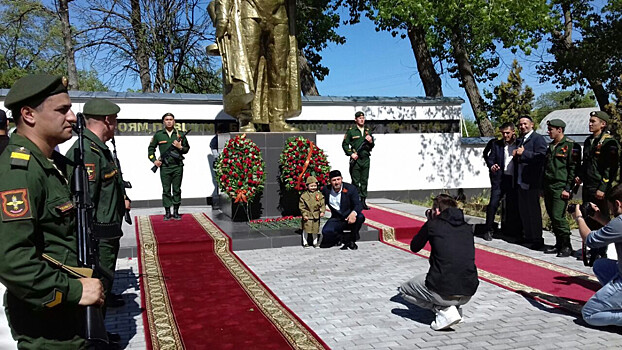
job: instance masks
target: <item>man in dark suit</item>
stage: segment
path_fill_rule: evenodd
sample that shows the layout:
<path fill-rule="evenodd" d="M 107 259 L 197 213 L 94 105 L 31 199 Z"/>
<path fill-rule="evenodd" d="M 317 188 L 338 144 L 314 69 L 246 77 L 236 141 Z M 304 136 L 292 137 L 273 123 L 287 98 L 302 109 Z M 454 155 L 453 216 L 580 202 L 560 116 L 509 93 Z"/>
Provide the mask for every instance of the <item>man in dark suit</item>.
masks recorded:
<path fill-rule="evenodd" d="M 517 196 L 514 184 L 514 164 L 512 160 L 513 151 L 517 148 L 516 143 L 515 125 L 510 122 L 505 122 L 499 128 L 503 138 L 500 140 L 493 139 L 487 154 L 485 153 L 484 158 L 490 171 L 491 189 L 491 194 L 486 214 L 486 231 L 483 238 L 488 241 L 492 241 L 494 219 L 502 198 L 505 196 L 506 207 L 505 212 L 506 216 L 502 226 L 505 235 L 512 236 L 512 231 L 517 227 L 518 219 Z"/>
<path fill-rule="evenodd" d="M 360 238 L 359 232 L 365 219 L 362 213 L 363 208 L 359 199 L 359 195 L 355 186 L 351 184 L 342 182 L 342 176 L 339 170 L 333 170 L 329 173 L 330 185 L 324 186 L 321 193 L 324 195 L 325 201 L 331 212 L 331 216 L 324 226 L 322 230 L 323 237 L 322 246 L 329 247 L 341 242 L 344 243 L 340 250 L 356 250 L 358 247 L 355 242 Z"/>
<path fill-rule="evenodd" d="M 544 247 L 544 242 L 542 236 L 542 217 L 539 198 L 539 194 L 542 185 L 543 171 L 547 148 L 547 143 L 543 136 L 533 131 L 534 123 L 531 117 L 524 116 L 519 119 L 519 129 L 522 135 L 518 140 L 518 147 L 514 152 L 514 158 L 516 161 L 516 175 L 515 179 L 517 186 L 519 213 L 523 229 L 525 243 L 529 244 L 531 249 L 536 250 L 542 250 Z"/>

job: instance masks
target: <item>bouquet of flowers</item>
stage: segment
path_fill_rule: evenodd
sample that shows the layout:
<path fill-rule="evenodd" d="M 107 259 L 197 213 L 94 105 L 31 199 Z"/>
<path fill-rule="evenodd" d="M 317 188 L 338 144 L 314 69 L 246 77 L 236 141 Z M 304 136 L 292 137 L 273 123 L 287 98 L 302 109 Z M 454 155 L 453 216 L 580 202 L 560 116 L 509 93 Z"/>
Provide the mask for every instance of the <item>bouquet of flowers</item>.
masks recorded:
<path fill-rule="evenodd" d="M 235 199 L 235 203 L 247 203 L 253 200 L 256 194 L 264 188 L 265 178 L 264 168 L 265 164 L 261 156 L 260 150 L 254 142 L 246 138 L 246 134 L 238 135 L 228 141 L 215 163 L 215 170 L 220 190 L 226 193 L 230 198 Z"/>
<path fill-rule="evenodd" d="M 330 171 L 330 167 L 325 154 L 323 150 L 319 148 L 311 141 L 301 136 L 296 137 L 291 137 L 286 141 L 284 150 L 280 156 L 281 179 L 286 189 L 291 190 L 303 191 L 306 187 L 305 183 L 307 178 L 312 175 L 316 177 L 321 186 L 327 184 L 329 180 L 327 175 Z"/>
<path fill-rule="evenodd" d="M 285 216 L 283 217 L 271 218 L 251 220 L 249 223 L 249 226 L 254 229 L 270 229 L 293 228 L 300 228 L 301 224 L 301 216 Z"/>

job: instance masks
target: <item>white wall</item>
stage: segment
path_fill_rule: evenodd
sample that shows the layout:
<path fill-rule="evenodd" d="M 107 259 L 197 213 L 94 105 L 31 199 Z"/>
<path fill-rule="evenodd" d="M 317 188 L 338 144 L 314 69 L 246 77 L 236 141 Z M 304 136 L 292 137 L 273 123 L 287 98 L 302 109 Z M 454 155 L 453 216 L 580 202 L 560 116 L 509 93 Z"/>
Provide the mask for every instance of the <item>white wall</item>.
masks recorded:
<path fill-rule="evenodd" d="M 376 145 L 372 152 L 369 191 L 391 191 L 435 189 L 480 188 L 489 187 L 488 173 L 482 158 L 482 147 L 478 148 L 460 146 L 460 134 L 429 134 L 386 134 L 376 135 Z M 151 136 L 120 136 L 116 138 L 118 155 L 122 163 L 124 178 L 132 183 L 133 188 L 127 192 L 133 200 L 161 199 L 161 187 L 159 177 L 159 172 L 155 174 L 150 171 L 152 164 L 147 157 L 147 149 Z M 207 158 L 211 136 L 189 136 L 188 141 L 191 147 L 189 152 L 186 156 L 182 189 L 182 198 L 201 198 L 211 196 L 214 188 Z M 317 143 L 326 153 L 332 168 L 341 170 L 345 180 L 349 182 L 348 159 L 341 148 L 342 135 L 321 135 L 317 136 Z M 60 145 L 62 154 L 74 143 L 75 138 Z"/>

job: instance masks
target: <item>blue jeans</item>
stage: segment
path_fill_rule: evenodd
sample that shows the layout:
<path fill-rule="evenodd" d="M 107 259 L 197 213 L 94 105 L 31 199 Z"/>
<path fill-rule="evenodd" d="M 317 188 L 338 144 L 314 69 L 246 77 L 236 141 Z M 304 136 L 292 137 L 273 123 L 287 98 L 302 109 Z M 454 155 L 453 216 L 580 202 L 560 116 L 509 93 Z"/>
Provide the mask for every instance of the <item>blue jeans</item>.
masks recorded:
<path fill-rule="evenodd" d="M 593 326 L 602 326 L 613 325 L 622 326 L 622 276 L 618 273 L 617 261 L 609 259 L 597 259 L 594 264 L 594 273 L 603 287 L 592 296 L 584 306 L 582 310 L 583 319 L 589 324 Z"/>

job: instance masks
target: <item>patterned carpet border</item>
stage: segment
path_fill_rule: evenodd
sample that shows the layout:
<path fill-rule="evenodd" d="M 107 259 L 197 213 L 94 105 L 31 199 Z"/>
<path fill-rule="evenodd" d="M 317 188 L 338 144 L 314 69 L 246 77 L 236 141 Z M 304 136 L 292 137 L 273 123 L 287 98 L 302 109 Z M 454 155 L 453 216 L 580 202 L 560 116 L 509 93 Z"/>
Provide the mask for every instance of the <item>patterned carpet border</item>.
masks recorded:
<path fill-rule="evenodd" d="M 137 232 L 139 255 L 139 261 L 141 265 L 141 288 L 143 303 L 145 309 L 146 319 L 147 341 L 150 342 L 151 349 L 160 350 L 158 349 L 167 350 L 183 349 L 184 347 L 173 313 L 162 272 L 158 254 L 158 248 L 152 224 L 149 217 L 137 217 Z"/>
<path fill-rule="evenodd" d="M 555 307 L 559 307 L 576 314 L 581 314 L 582 305 L 578 303 L 562 298 L 532 287 L 522 284 L 499 275 L 488 272 L 478 268 L 478 272 L 479 278 L 504 288 L 527 296 Z M 567 268 L 531 257 L 476 243 L 475 247 L 479 249 L 508 257 L 570 276 L 588 279 L 594 281 L 598 281 L 595 277 L 579 271 Z M 410 245 L 396 240 L 394 228 L 378 222 L 366 219 L 365 223 L 375 228 L 380 230 L 381 234 L 380 240 L 385 244 L 410 252 Z M 371 207 L 375 208 L 421 221 L 427 221 L 426 218 L 401 211 L 374 204 L 375 205 L 367 204 Z M 421 250 L 417 255 L 427 258 L 429 258 L 430 252 L 426 250 Z"/>
<path fill-rule="evenodd" d="M 232 251 L 229 237 L 212 221 L 204 214 L 196 213 L 192 215 L 205 231 L 214 241 L 214 252 L 253 301 L 281 333 L 293 348 L 302 350 L 321 349 L 328 349 L 327 345 L 313 332 L 290 310 L 279 301 L 274 295 Z"/>

